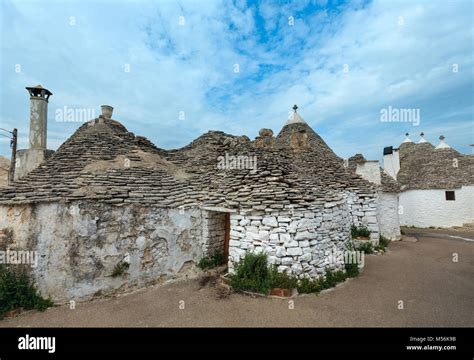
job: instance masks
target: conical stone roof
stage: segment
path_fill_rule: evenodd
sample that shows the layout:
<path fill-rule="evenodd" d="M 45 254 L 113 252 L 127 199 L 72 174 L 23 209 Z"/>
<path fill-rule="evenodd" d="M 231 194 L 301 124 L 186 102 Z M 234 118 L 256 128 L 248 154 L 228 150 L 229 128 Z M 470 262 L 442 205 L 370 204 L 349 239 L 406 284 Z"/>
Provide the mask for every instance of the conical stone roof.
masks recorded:
<path fill-rule="evenodd" d="M 462 154 L 452 148 L 437 149 L 431 144 L 426 142 L 417 144 L 402 144 L 400 147 L 400 170 L 397 175 L 397 181 L 401 186 L 401 190 L 426 189 L 455 189 L 465 185 L 474 185 L 474 156 Z"/>
<path fill-rule="evenodd" d="M 99 118 L 83 125 L 61 146 L 51 158 L 12 186 L 0 190 L 0 203 L 23 203 L 49 201 L 95 200 L 118 205 L 126 203 L 150 204 L 163 207 L 204 206 L 250 209 L 277 209 L 289 204 L 301 206 L 338 200 L 342 190 L 373 192 L 372 185 L 345 167 L 343 162 L 305 122 L 296 122 L 285 125 L 278 136 L 271 139 L 270 146 L 262 146 L 244 136 L 232 136 L 219 131 L 211 131 L 201 136 L 185 147 L 174 150 L 159 149 L 144 137 L 136 136 L 117 121 Z M 241 157 L 252 160 L 256 158 L 256 167 L 219 168 L 218 162 L 227 157 Z"/>

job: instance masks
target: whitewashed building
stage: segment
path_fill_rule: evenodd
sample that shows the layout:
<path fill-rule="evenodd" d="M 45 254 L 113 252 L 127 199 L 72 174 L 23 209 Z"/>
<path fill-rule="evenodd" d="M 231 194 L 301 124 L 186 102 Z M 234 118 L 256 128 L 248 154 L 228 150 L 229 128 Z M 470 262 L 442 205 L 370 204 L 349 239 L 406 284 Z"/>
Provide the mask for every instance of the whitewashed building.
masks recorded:
<path fill-rule="evenodd" d="M 199 260 L 220 250 L 231 269 L 248 252 L 265 252 L 271 264 L 300 278 L 322 276 L 327 268 L 344 270 L 344 264 L 334 259 L 351 247 L 350 225 L 364 225 L 369 229 L 372 242 L 378 244 L 380 232 L 378 204 L 379 194 L 377 185 L 347 168 L 343 162 L 295 110 L 276 137 L 270 129 L 261 129 L 257 138 L 252 141 L 246 136 L 234 136 L 218 131 L 209 131 L 181 149 L 167 150 L 158 148 L 147 139 L 129 132 L 124 125 L 112 118 L 112 107 L 103 105 L 101 116 L 81 125 L 51 156 L 32 162 L 21 161 L 21 172 L 12 184 L 0 189 L 0 250 L 29 250 L 38 253 L 38 265 L 30 270 L 41 293 L 58 301 L 85 299 L 102 294 L 113 294 L 194 274 Z M 32 112 L 30 150 L 46 152 L 47 111 Z M 48 103 L 35 97 L 31 101 L 43 101 L 43 107 Z M 41 149 L 35 149 L 31 144 L 41 144 Z M 47 92 L 41 87 L 41 97 Z"/>
<path fill-rule="evenodd" d="M 422 132 L 418 143 L 414 143 L 408 136 L 402 143 L 399 148 L 388 147 L 384 148 L 384 165 L 385 171 L 398 181 L 401 187 L 401 192 L 399 198 L 399 206 L 400 222 L 401 226 L 432 227 L 444 227 L 461 226 L 466 223 L 472 223 L 474 219 L 474 156 L 462 154 L 447 144 L 441 135 L 439 144 L 435 147 L 425 139 Z"/>
<path fill-rule="evenodd" d="M 366 160 L 362 154 L 357 154 L 348 159 L 348 166 L 358 175 L 374 184 L 377 189 L 377 218 L 380 229 L 380 234 L 392 241 L 401 240 L 399 213 L 399 197 L 400 187 L 396 180 L 386 173 L 380 166 L 378 160 Z"/>

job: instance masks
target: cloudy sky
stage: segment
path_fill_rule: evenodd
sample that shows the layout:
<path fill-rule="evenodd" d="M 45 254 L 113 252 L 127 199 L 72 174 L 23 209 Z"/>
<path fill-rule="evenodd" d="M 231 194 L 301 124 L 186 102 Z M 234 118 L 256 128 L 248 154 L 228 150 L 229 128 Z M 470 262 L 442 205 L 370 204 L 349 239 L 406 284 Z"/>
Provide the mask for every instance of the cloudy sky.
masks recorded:
<path fill-rule="evenodd" d="M 19 129 L 19 149 L 28 147 L 29 101 L 25 86 L 41 84 L 53 92 L 49 105 L 48 147 L 55 149 L 82 124 L 84 111 L 98 117 L 102 103 L 114 106 L 114 117 L 136 134 L 145 136 L 161 148 L 180 148 L 208 130 L 220 130 L 236 135 L 257 136 L 259 128 L 271 128 L 276 134 L 286 121 L 291 107 L 298 103 L 300 114 L 342 158 L 360 152 L 370 159 L 380 159 L 384 146 L 400 144 L 406 132 L 417 142 L 421 130 L 435 146 L 441 134 L 445 135 L 447 143 L 465 153 L 471 153 L 470 144 L 474 143 L 473 108 L 473 40 L 473 1 L 314 1 L 192 1 L 98 0 L 62 1 L 2 0 L 1 5 L 1 53 L 0 128 Z M 419 111 L 420 119 L 408 118 L 406 122 L 381 121 L 381 113 L 389 108 Z M 0 155 L 10 156 L 8 138 L 0 137 Z M 68 111 L 76 114 L 71 123 L 67 117 Z"/>

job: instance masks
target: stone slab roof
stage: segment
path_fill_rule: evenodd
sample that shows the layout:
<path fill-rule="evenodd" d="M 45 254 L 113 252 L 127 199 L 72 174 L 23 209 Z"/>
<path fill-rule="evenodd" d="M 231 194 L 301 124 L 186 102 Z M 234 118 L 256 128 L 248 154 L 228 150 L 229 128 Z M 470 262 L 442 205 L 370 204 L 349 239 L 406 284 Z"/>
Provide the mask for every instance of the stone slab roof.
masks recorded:
<path fill-rule="evenodd" d="M 114 204 L 132 203 L 149 204 L 164 207 L 197 206 L 251 209 L 277 209 L 289 204 L 304 206 L 317 202 L 323 203 L 339 200 L 341 191 L 373 192 L 373 186 L 344 167 L 342 161 L 306 123 L 287 124 L 276 138 L 271 137 L 264 142 L 252 141 L 246 136 L 233 136 L 217 131 L 208 132 L 181 149 L 171 150 L 159 149 L 144 137 L 136 136 L 115 120 L 99 118 L 82 125 L 55 153 L 52 157 L 26 176 L 10 186 L 0 190 L 0 203 L 24 203 L 54 201 L 93 200 Z M 251 167 L 218 169 L 218 157 L 239 156 L 257 160 L 256 171 Z"/>
<path fill-rule="evenodd" d="M 462 154 L 452 148 L 447 148 L 435 149 L 429 142 L 417 144 L 411 143 L 402 143 L 399 150 L 400 160 L 400 170 L 397 176 L 397 181 L 400 183 L 402 191 L 406 190 L 421 189 L 454 189 L 469 185 L 474 185 L 474 156 Z"/>

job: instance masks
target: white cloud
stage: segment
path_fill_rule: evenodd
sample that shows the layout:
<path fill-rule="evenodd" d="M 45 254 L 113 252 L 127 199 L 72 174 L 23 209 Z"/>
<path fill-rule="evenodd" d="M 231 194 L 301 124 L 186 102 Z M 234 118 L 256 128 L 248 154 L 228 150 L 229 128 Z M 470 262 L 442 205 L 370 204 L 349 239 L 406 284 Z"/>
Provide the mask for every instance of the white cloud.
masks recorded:
<path fill-rule="evenodd" d="M 301 1 L 281 6 L 266 2 L 247 8 L 244 4 L 216 1 L 182 2 L 168 1 L 157 3 L 149 1 L 126 2 L 88 1 L 71 3 L 55 2 L 43 7 L 29 2 L 2 2 L 2 47 L 0 127 L 18 127 L 21 134 L 28 133 L 28 98 L 24 87 L 41 83 L 54 93 L 50 103 L 49 143 L 57 145 L 68 137 L 78 125 L 74 123 L 54 123 L 54 108 L 71 107 L 96 108 L 105 103 L 115 106 L 114 116 L 132 131 L 147 136 L 160 147 L 181 147 L 209 129 L 255 136 L 261 127 L 271 127 L 276 133 L 281 128 L 292 105 L 298 103 L 302 115 L 342 157 L 348 152 L 362 152 L 369 158 L 380 157 L 383 146 L 396 144 L 407 130 L 405 125 L 383 124 L 378 119 L 380 108 L 390 106 L 421 108 L 423 131 L 447 129 L 451 134 L 454 146 L 468 144 L 469 130 L 455 135 L 456 130 L 441 122 L 444 114 L 452 122 L 469 128 L 473 109 L 465 90 L 472 88 L 472 47 L 473 35 L 470 3 L 376 1 L 367 5 L 353 4 L 340 11 L 323 9 L 307 14 Z M 263 41 L 256 14 L 262 17 L 267 40 Z M 9 154 L 7 143 L 1 140 L 0 154 Z M 448 94 L 452 97 L 441 109 L 438 105 Z M 15 63 L 23 65 L 21 74 L 14 73 Z M 287 24 L 288 16 L 295 16 L 295 27 Z M 185 111 L 186 120 L 178 120 L 179 111 Z M 453 63 L 459 64 L 459 73 L 452 73 Z M 179 26 L 179 16 L 185 16 L 185 26 Z M 27 146 L 26 137 L 22 135 L 21 147 Z M 234 73 L 234 64 L 239 64 L 240 73 Z M 344 64 L 349 65 L 349 73 L 343 73 Z M 76 25 L 70 27 L 71 16 L 75 18 Z M 123 71 L 128 63 L 131 72 Z M 401 15 L 404 25 L 398 24 Z"/>

